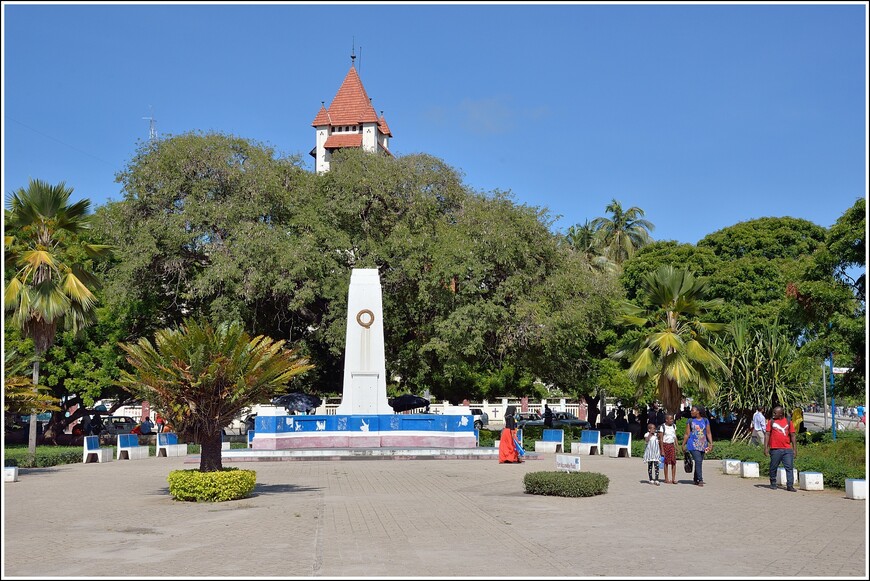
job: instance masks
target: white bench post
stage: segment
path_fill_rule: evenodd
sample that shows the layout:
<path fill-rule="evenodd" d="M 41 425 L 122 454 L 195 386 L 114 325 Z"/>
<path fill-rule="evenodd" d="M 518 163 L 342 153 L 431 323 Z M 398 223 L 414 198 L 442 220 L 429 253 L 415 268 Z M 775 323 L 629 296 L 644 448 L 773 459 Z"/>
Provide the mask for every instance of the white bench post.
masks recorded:
<path fill-rule="evenodd" d="M 799 472 L 800 490 L 823 490 L 823 474 L 820 472 L 805 472 Z"/>
<path fill-rule="evenodd" d="M 741 462 L 741 477 L 746 478 L 759 478 L 759 466 L 758 462 Z"/>
<path fill-rule="evenodd" d="M 83 444 L 83 463 L 99 462 L 97 463 L 107 462 L 111 460 L 111 450 L 107 448 L 101 448 L 99 442 L 99 436 L 85 436 Z"/>

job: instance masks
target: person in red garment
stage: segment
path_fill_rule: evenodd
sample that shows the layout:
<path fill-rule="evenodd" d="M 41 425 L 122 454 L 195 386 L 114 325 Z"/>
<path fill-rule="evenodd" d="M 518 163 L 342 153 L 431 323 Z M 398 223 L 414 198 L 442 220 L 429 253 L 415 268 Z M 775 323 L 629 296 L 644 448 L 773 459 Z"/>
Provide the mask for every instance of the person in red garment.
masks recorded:
<path fill-rule="evenodd" d="M 508 406 L 504 415 L 505 427 L 502 431 L 499 446 L 499 463 L 518 463 L 522 462 L 516 444 L 516 421 L 515 417 L 516 411 L 516 406 Z"/>

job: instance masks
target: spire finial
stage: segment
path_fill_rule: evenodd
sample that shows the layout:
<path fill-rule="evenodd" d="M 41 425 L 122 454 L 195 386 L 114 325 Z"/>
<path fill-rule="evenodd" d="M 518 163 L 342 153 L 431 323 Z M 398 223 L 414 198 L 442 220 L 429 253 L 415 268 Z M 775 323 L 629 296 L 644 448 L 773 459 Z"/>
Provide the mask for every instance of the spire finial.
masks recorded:
<path fill-rule="evenodd" d="M 352 37 L 352 45 L 351 62 L 352 60 L 351 66 L 354 67 L 354 62 L 356 58 L 355 51 L 355 37 Z"/>

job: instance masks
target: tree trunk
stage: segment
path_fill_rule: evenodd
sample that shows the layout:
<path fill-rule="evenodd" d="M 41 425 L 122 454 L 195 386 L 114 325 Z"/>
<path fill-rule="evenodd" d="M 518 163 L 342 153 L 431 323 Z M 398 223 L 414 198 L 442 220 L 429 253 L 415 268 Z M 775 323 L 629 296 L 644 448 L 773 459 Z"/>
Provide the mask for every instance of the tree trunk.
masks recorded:
<path fill-rule="evenodd" d="M 35 409 L 31 411 L 29 427 L 28 446 L 28 455 L 35 459 L 37 433 L 37 413 Z M 39 383 L 40 363 L 40 358 L 38 353 L 34 359 L 32 376 L 34 393 L 38 393 L 37 387 Z"/>
<path fill-rule="evenodd" d="M 200 472 L 205 472 L 222 471 L 222 433 L 220 427 L 215 431 L 211 431 L 208 433 L 201 432 L 200 444 L 201 448 Z"/>

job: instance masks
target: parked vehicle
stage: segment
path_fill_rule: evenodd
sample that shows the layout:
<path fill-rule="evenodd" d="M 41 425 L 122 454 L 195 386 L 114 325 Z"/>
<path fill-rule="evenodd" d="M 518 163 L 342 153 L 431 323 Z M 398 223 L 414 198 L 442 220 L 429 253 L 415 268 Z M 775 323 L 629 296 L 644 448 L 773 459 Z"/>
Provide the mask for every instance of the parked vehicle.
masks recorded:
<path fill-rule="evenodd" d="M 258 413 L 248 413 L 234 419 L 231 423 L 222 430 L 224 435 L 245 436 L 249 430 L 255 430 L 255 419 Z"/>
<path fill-rule="evenodd" d="M 539 425 L 543 425 L 543 419 L 538 413 L 532 412 L 528 412 L 524 413 L 517 413 L 515 417 L 517 424 L 517 428 L 522 428 L 526 425 Z M 528 422 L 532 422 L 531 424 Z"/>
<path fill-rule="evenodd" d="M 588 421 L 580 420 L 572 413 L 559 411 L 554 413 L 553 428 L 568 427 L 579 427 L 586 430 L 592 426 Z M 543 417 L 536 413 L 533 414 L 518 414 L 518 427 L 521 428 L 527 426 L 545 426 Z M 534 416 L 533 418 L 520 421 L 520 416 L 528 416 Z"/>
<path fill-rule="evenodd" d="M 577 418 L 573 413 L 560 411 L 561 412 L 555 412 L 553 425 L 554 427 L 567 426 L 579 427 L 583 429 L 588 429 L 592 426 L 588 421 Z"/>
<path fill-rule="evenodd" d="M 99 432 L 100 435 L 109 435 L 130 434 L 134 428 L 138 425 L 138 422 L 129 416 L 108 416 L 106 417 L 101 417 L 103 425 Z"/>
<path fill-rule="evenodd" d="M 470 411 L 474 419 L 474 425 L 475 429 L 481 429 L 486 426 L 487 426 L 489 421 L 488 414 L 484 412 L 479 408 L 471 408 Z"/>

